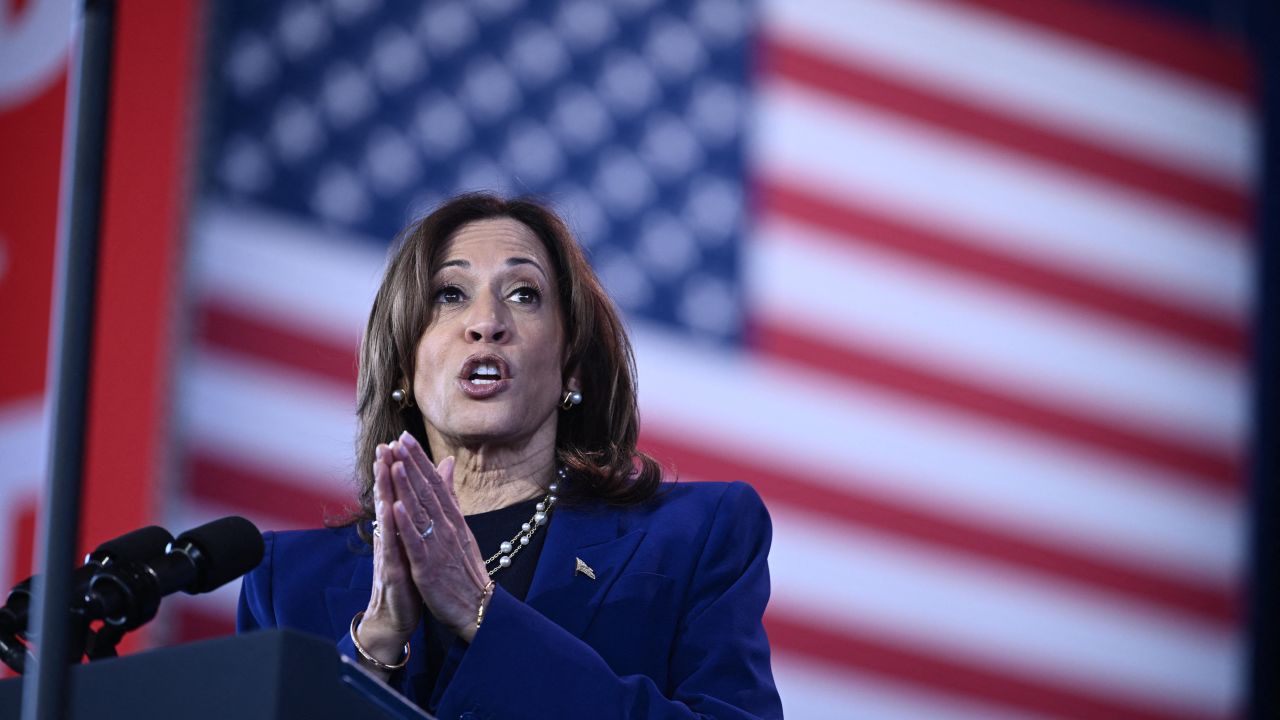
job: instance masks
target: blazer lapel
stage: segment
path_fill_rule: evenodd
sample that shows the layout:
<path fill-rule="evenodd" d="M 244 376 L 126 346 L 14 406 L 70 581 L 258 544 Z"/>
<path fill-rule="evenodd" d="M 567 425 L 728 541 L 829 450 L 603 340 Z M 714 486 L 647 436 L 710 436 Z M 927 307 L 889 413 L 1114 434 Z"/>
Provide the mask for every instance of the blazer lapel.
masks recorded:
<path fill-rule="evenodd" d="M 619 513 L 594 512 L 590 509 L 558 508 L 551 523 L 526 601 L 529 605 L 576 636 L 583 637 L 609 590 L 633 555 L 646 532 L 639 529 L 622 535 Z M 580 558 L 595 574 L 595 580 L 577 570 Z"/>

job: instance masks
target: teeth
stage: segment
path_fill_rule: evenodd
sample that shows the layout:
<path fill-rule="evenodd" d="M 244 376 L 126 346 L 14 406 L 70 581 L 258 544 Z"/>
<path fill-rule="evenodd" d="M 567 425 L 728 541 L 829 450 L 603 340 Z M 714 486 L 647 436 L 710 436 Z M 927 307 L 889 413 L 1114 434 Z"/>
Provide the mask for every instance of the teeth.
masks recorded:
<path fill-rule="evenodd" d="M 484 363 L 476 366 L 469 375 L 469 379 L 473 384 L 482 385 L 487 385 L 495 383 L 501 379 L 501 374 L 496 364 L 490 363 Z"/>

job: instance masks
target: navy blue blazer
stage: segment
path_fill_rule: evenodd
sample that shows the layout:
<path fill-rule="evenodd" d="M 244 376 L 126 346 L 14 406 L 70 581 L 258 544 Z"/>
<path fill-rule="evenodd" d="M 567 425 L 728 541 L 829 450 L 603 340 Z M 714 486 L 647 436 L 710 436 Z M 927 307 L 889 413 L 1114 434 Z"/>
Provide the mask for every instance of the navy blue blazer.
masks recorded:
<path fill-rule="evenodd" d="M 562 506 L 555 511 L 525 603 L 498 587 L 472 644 L 456 641 L 446 659 L 434 699 L 413 697 L 414 675 L 423 672 L 422 654 L 413 654 L 406 668 L 390 677 L 391 684 L 419 705 L 434 705 L 439 718 L 780 718 L 783 714 L 770 669 L 770 651 L 761 619 L 770 593 L 767 560 L 772 526 L 757 492 L 744 483 L 666 483 L 655 500 L 634 508 Z M 245 578 L 240 598 L 238 630 L 284 626 L 335 639 L 341 652 L 356 657 L 348 631 L 352 617 L 367 606 L 372 586 L 372 554 L 351 527 L 337 529 L 265 533 L 266 553 L 262 564 Z M 574 571 L 579 558 L 594 570 L 595 580 Z M 421 625 L 410 644 L 424 648 Z"/>

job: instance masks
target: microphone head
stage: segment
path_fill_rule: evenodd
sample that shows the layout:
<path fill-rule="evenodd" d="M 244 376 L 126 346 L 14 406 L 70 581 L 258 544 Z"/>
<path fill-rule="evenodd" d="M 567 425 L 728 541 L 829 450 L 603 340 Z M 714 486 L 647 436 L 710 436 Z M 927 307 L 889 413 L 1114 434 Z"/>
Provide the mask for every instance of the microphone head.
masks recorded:
<path fill-rule="evenodd" d="M 237 516 L 228 516 L 205 524 L 181 534 L 172 543 L 173 548 L 185 548 L 197 566 L 198 578 L 186 587 L 185 591 L 190 594 L 197 594 L 211 591 L 243 575 L 253 569 L 261 562 L 264 552 L 264 545 L 260 531 L 247 519 Z"/>
<path fill-rule="evenodd" d="M 119 562 L 143 562 L 163 555 L 168 544 L 173 541 L 172 535 L 162 527 L 153 525 L 138 529 L 100 544 L 95 550 L 86 556 L 85 564 L 95 563 L 100 565 L 110 561 Z"/>

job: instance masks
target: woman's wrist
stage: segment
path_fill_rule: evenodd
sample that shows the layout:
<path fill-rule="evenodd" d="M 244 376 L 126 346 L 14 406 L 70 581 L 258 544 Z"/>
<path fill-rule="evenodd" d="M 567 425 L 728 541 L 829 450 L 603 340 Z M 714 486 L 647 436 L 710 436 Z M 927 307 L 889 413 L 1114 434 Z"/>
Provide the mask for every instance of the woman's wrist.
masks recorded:
<path fill-rule="evenodd" d="M 361 655 L 373 660 L 375 665 L 395 666 L 401 664 L 408 652 L 408 640 L 413 631 L 398 631 L 389 623 L 375 610 L 368 610 L 357 615 L 358 620 L 352 622 L 352 638 Z"/>
<path fill-rule="evenodd" d="M 477 607 L 475 622 L 467 621 L 457 631 L 458 636 L 468 643 L 472 642 L 478 630 L 483 623 L 494 589 L 496 585 L 494 581 L 490 580 L 482 591 Z"/>

